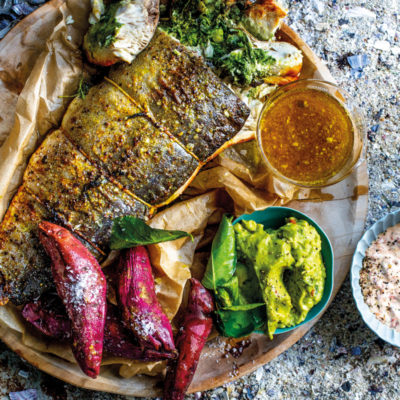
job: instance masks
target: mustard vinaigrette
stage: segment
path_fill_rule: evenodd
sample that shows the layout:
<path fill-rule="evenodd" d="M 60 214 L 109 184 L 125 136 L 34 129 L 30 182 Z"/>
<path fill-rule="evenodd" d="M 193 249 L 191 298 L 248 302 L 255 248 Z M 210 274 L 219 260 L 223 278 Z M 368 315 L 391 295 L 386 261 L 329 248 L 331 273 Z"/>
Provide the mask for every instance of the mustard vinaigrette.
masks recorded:
<path fill-rule="evenodd" d="M 264 153 L 272 167 L 285 177 L 297 181 L 312 185 L 327 180 L 339 172 L 351 155 L 354 137 L 354 127 L 350 116 L 342 104 L 332 96 L 320 90 L 309 88 L 302 88 L 285 92 L 272 102 L 263 112 L 260 122 L 261 143 Z"/>

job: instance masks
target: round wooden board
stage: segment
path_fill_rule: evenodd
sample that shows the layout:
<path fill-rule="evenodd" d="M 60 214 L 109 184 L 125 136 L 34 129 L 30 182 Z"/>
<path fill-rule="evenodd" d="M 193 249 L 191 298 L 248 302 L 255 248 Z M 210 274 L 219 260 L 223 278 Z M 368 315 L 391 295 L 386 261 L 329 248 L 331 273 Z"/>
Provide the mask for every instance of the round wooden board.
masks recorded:
<path fill-rule="evenodd" d="M 315 192 L 315 201 L 312 194 L 307 200 L 290 202 L 289 206 L 301 210 L 318 222 L 328 235 L 333 245 L 335 256 L 335 276 L 332 300 L 337 293 L 349 270 L 352 255 L 363 230 L 367 209 L 368 180 L 366 164 L 364 161 L 346 180 L 334 186 Z M 203 391 L 221 385 L 253 371 L 286 350 L 302 337 L 318 320 L 314 320 L 306 325 L 285 334 L 277 335 L 271 342 L 264 335 L 252 334 L 250 344 L 239 358 L 223 357 L 220 344 L 216 346 L 215 339 L 207 343 L 204 349 L 193 381 L 188 392 Z M 38 352 L 22 344 L 21 335 L 0 324 L 0 338 L 14 351 L 33 365 L 45 372 L 64 381 L 83 388 L 134 396 L 160 396 L 161 383 L 157 378 L 138 376 L 126 379 L 120 377 L 116 368 L 104 367 L 99 377 L 95 380 L 89 378 L 82 373 L 77 366 L 52 355 Z M 334 81 L 327 68 L 297 34 L 284 24 L 278 34 L 278 38 L 292 43 L 302 50 L 304 57 L 304 63 L 301 78 L 313 78 Z M 53 0 L 37 10 L 15 27 L 1 42 L 2 46 L 11 43 L 18 35 L 35 34 L 29 29 L 39 20 L 52 22 L 57 8 L 62 4 L 64 0 Z M 219 342 L 225 339 L 219 338 Z"/>

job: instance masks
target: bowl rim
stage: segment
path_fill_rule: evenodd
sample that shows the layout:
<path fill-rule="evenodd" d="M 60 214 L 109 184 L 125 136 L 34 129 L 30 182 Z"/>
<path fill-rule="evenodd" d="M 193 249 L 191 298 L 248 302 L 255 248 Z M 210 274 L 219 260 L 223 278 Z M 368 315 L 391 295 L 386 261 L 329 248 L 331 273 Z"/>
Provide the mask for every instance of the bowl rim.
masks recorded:
<path fill-rule="evenodd" d="M 251 212 L 253 213 L 242 214 L 231 223 L 234 225 L 243 219 L 241 217 L 249 217 L 255 214 L 259 214 L 271 211 L 277 209 L 289 212 L 293 212 L 297 214 L 296 218 L 303 217 L 315 227 L 320 235 L 322 241 L 325 241 L 332 261 L 331 268 L 327 268 L 325 260 L 324 261 L 326 272 L 326 276 L 324 288 L 324 295 L 326 290 L 328 290 L 329 294 L 323 304 L 321 305 L 322 300 L 311 308 L 307 314 L 308 315 L 314 307 L 320 306 L 321 308 L 318 313 L 308 320 L 305 317 L 305 320 L 298 324 L 290 327 L 282 328 L 277 328 L 273 335 L 282 334 L 293 330 L 313 320 L 318 317 L 329 307 L 333 292 L 334 280 L 335 262 L 333 248 L 328 236 L 326 233 L 316 221 L 304 213 L 296 209 L 283 206 L 270 206 L 264 209 Z M 327 287 L 328 272 L 331 278 L 329 287 Z M 256 331 L 256 333 L 266 333 L 261 331 Z"/>
<path fill-rule="evenodd" d="M 351 98 L 350 94 L 343 88 L 332 82 L 320 79 L 308 78 L 293 81 L 274 90 L 263 104 L 258 116 L 256 126 L 256 136 L 257 144 L 263 160 L 267 167 L 276 178 L 284 182 L 303 188 L 317 189 L 331 186 L 340 182 L 352 173 L 353 169 L 357 167 L 364 158 L 365 148 L 365 141 L 366 127 L 364 114 L 358 106 L 354 105 L 356 108 L 361 127 L 361 131 L 359 134 L 361 142 L 361 146 L 351 165 L 343 175 L 335 174 L 325 183 L 314 184 L 295 180 L 285 176 L 270 163 L 262 147 L 261 128 L 261 124 L 262 118 L 270 103 L 280 97 L 286 90 L 302 84 L 313 83 L 317 85 L 324 85 L 332 87 L 336 89 L 347 98 Z M 342 100 L 336 99 L 342 104 L 347 111 L 348 109 Z M 354 125 L 355 125 L 352 114 L 348 112 L 349 115 Z"/>
<path fill-rule="evenodd" d="M 388 228 L 400 223 L 400 210 L 389 213 L 375 222 L 370 228 L 366 230 L 357 244 L 353 257 L 350 272 L 350 281 L 354 300 L 357 308 L 365 324 L 379 337 L 390 344 L 400 348 L 400 333 L 386 325 L 376 318 L 374 314 L 370 310 L 369 306 L 365 302 L 361 291 L 361 287 L 359 283 L 360 272 L 362 268 L 362 264 L 366 250 L 376 238 Z"/>

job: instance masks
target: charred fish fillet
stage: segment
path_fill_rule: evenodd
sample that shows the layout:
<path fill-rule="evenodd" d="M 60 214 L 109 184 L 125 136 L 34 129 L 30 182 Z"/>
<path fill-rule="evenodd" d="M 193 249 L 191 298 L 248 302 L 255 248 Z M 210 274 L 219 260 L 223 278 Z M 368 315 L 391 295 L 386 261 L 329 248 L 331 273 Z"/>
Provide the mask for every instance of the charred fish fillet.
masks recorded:
<path fill-rule="evenodd" d="M 63 225 L 87 240 L 105 254 L 109 251 L 108 245 L 112 222 L 113 218 L 124 215 L 134 215 L 144 218 L 149 216 L 149 208 L 145 205 L 120 189 L 119 187 L 107 180 L 100 170 L 83 156 L 60 131 L 53 131 L 45 140 L 31 158 L 24 175 L 25 187 L 43 204 L 55 214 Z"/>
<path fill-rule="evenodd" d="M 234 137 L 244 124 L 250 112 L 245 104 L 207 67 L 202 58 L 189 51 L 177 41 L 162 31 L 157 32 L 146 50 L 139 54 L 131 64 L 122 64 L 112 69 L 109 77 L 125 91 L 153 117 L 155 121 L 165 128 L 203 163 L 214 156 L 228 141 Z"/>
<path fill-rule="evenodd" d="M 72 102 L 63 119 L 62 128 L 67 136 L 84 152 L 86 156 L 98 164 L 127 189 L 146 202 L 152 205 L 157 205 L 164 202 L 175 192 L 187 182 L 199 167 L 199 162 L 178 142 L 159 129 L 153 124 L 142 110 L 117 88 L 110 83 L 104 82 L 90 90 L 84 99 L 77 98 Z"/>
<path fill-rule="evenodd" d="M 115 67 L 109 78 L 91 89 L 84 99 L 74 99 L 65 114 L 60 130 L 51 132 L 31 158 L 24 175 L 23 184 L 13 199 L 0 227 L 0 303 L 4 304 L 9 300 L 16 304 L 28 303 L 52 286 L 49 261 L 38 240 L 38 224 L 44 220 L 57 223 L 71 230 L 99 260 L 107 254 L 112 220 L 121 215 L 133 215 L 144 218 L 150 217 L 155 208 L 168 204 L 186 188 L 204 163 L 230 144 L 234 144 L 234 137 L 244 124 L 249 112 L 244 103 L 210 71 L 201 59 L 164 33 L 158 32 L 148 48 L 142 52 L 132 64 Z"/>
<path fill-rule="evenodd" d="M 0 304 L 5 304 L 10 300 L 15 304 L 23 304 L 29 299 L 33 299 L 53 286 L 53 282 L 50 267 L 50 261 L 40 243 L 38 235 L 38 225 L 43 220 L 59 223 L 56 215 L 52 215 L 23 185 L 19 189 L 12 202 L 0 226 Z M 80 238 L 85 245 L 100 262 L 104 256 L 88 243 Z"/>

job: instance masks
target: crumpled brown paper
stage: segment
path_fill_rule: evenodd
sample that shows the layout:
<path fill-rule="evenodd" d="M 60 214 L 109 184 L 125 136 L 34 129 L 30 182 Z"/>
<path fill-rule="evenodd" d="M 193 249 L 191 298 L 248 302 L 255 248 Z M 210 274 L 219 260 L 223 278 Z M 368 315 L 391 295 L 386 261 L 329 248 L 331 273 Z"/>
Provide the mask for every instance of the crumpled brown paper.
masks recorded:
<path fill-rule="evenodd" d="M 0 171 L 0 219 L 2 218 L 14 193 L 19 185 L 29 157 L 50 129 L 57 128 L 69 102 L 69 96 L 76 92 L 80 78 L 91 70 L 84 64 L 80 46 L 88 25 L 87 20 L 90 10 L 90 0 L 54 1 L 44 19 L 32 15 L 28 24 L 23 23 L 16 27 L 11 39 L 7 38 L 0 43 Z M 297 191 L 291 186 L 279 183 L 269 175 L 260 157 L 254 140 L 233 147 L 223 152 L 213 163 L 213 167 L 204 169 L 196 178 L 184 195 L 190 199 L 174 205 L 157 214 L 149 223 L 156 228 L 184 230 L 193 234 L 194 240 L 184 239 L 148 246 L 155 273 L 157 295 L 163 308 L 171 320 L 176 315 L 181 304 L 186 283 L 191 274 L 191 267 L 196 277 L 201 278 L 208 253 L 195 251 L 210 242 L 223 212 L 247 213 L 275 204 L 283 204 L 295 196 Z M 71 362 L 75 362 L 69 346 L 48 340 L 26 324 L 21 317 L 19 309 L 11 304 L 0 308 L 0 321 L 16 332 L 20 332 L 23 343 L 39 352 L 51 353 Z M 103 365 L 121 364 L 120 373 L 124 378 L 143 373 L 153 375 L 162 373 L 165 366 L 164 362 L 145 363 L 122 359 L 104 357 Z M 251 117 L 239 135 L 243 139 L 254 137 L 258 106 L 253 108 Z"/>

